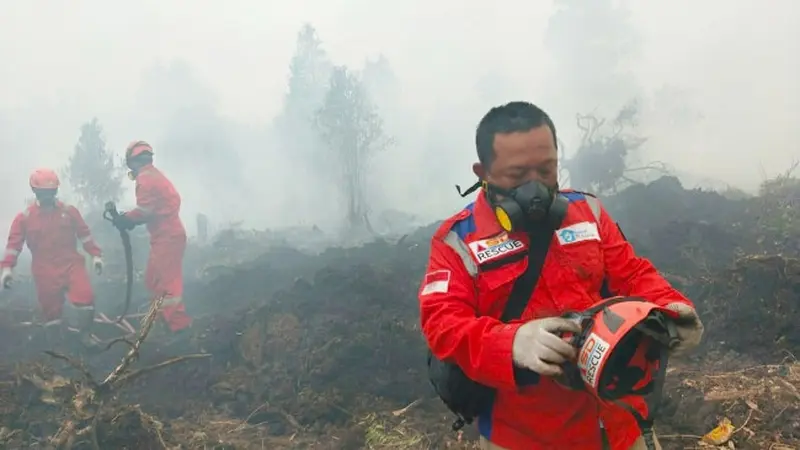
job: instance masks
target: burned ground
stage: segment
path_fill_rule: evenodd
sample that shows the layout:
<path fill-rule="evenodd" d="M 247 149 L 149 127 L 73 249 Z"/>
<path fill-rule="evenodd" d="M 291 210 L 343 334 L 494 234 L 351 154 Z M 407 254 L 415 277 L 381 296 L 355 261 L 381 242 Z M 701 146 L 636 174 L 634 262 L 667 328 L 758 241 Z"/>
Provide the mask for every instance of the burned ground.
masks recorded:
<path fill-rule="evenodd" d="M 73 447 L 111 449 L 282 449 L 357 449 L 474 448 L 469 431 L 460 438 L 448 430 L 452 419 L 431 391 L 424 372 L 425 345 L 419 331 L 416 290 L 425 265 L 431 226 L 400 239 L 380 240 L 356 247 L 310 252 L 272 234 L 230 233 L 212 244 L 192 246 L 187 256 L 187 300 L 197 320 L 191 343 L 174 346 L 161 345 L 157 329 L 142 345 L 140 359 L 127 370 L 143 367 L 186 353 L 211 354 L 152 371 L 110 390 L 98 389 L 90 396 L 91 383 L 64 362 L 41 353 L 51 348 L 72 355 L 65 339 L 18 323 L 30 319 L 30 290 L 23 281 L 7 297 L 0 323 L 2 367 L 0 371 L 0 442 L 4 448 L 52 448 L 55 434 L 69 421 L 77 429 L 93 428 L 70 442 Z M 716 193 L 684 190 L 667 179 L 658 184 L 635 187 L 604 201 L 635 246 L 654 261 L 665 275 L 694 299 L 708 329 L 703 347 L 688 358 L 672 362 L 658 430 L 666 449 L 700 448 L 698 440 L 727 417 L 737 429 L 732 441 L 738 449 L 800 449 L 800 365 L 794 359 L 800 349 L 800 262 L 793 228 L 763 227 L 748 212 L 775 204 L 770 198 L 728 200 Z M 128 348 L 122 343 L 101 354 L 83 357 L 94 380 L 101 380 L 117 366 Z M 119 269 L 110 264 L 108 281 L 97 285 L 101 306 L 111 315 L 117 312 L 122 285 Z M 146 298 L 139 289 L 137 306 Z"/>

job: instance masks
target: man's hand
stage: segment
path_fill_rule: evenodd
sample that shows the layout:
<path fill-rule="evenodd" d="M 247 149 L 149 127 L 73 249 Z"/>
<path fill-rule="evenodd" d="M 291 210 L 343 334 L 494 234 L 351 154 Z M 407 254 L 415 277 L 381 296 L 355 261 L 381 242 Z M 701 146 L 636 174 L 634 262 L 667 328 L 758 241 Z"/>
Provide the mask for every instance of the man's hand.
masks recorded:
<path fill-rule="evenodd" d="M 123 231 L 128 231 L 133 229 L 136 225 L 131 219 L 127 217 L 125 213 L 121 213 L 113 220 L 113 224 L 118 230 Z"/>
<path fill-rule="evenodd" d="M 558 333 L 565 332 L 580 333 L 580 326 L 572 321 L 563 318 L 553 317 L 535 320 L 526 323 L 519 328 L 514 338 L 512 350 L 512 355 L 514 363 L 523 368 L 528 369 L 545 376 L 557 376 L 562 374 L 562 363 L 573 360 L 577 357 L 577 349 L 561 338 Z"/>
<path fill-rule="evenodd" d="M 102 258 L 98 256 L 94 256 L 96 257 L 93 257 L 93 264 L 95 271 L 97 275 L 101 275 L 103 271 L 104 265 Z"/>
<path fill-rule="evenodd" d="M 675 302 L 667 305 L 667 309 L 670 309 L 678 314 L 678 318 L 674 319 L 679 341 L 677 345 L 673 346 L 670 350 L 670 355 L 678 355 L 692 349 L 697 346 L 700 342 L 704 331 L 704 327 L 694 308 L 684 303 Z"/>
<path fill-rule="evenodd" d="M 12 269 L 10 268 L 3 268 L 0 272 L 0 284 L 2 288 L 9 289 L 11 286 L 13 280 Z"/>

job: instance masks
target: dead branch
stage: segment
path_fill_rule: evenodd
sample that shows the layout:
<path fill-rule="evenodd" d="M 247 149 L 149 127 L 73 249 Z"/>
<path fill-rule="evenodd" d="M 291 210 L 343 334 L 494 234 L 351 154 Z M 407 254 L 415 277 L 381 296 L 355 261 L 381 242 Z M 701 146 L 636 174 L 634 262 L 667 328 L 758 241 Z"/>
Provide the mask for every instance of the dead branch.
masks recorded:
<path fill-rule="evenodd" d="M 786 170 L 782 176 L 783 178 L 787 178 L 787 179 L 792 177 L 795 171 L 800 163 L 800 161 L 793 161 L 790 167 Z"/>
<path fill-rule="evenodd" d="M 625 128 L 625 127 L 622 123 L 615 121 L 612 125 L 612 131 L 609 140 L 617 139 L 622 132 Z"/>
<path fill-rule="evenodd" d="M 655 161 L 646 165 L 638 167 L 630 168 L 626 168 L 625 173 L 642 171 L 648 170 L 652 170 L 664 173 L 664 174 L 668 174 L 669 170 L 667 166 L 663 162 Z"/>
<path fill-rule="evenodd" d="M 97 434 L 97 424 L 107 396 L 124 385 L 145 374 L 186 360 L 209 357 L 211 354 L 193 354 L 176 357 L 142 369 L 130 370 L 130 365 L 138 359 L 141 346 L 149 334 L 163 303 L 164 296 L 154 299 L 142 321 L 142 325 L 137 338 L 132 342 L 125 337 L 115 339 L 108 344 L 107 349 L 117 342 L 125 342 L 130 348 L 121 361 L 105 378 L 102 382 L 98 383 L 81 362 L 54 351 L 44 352 L 55 359 L 62 360 L 81 373 L 88 386 L 74 386 L 71 393 L 71 402 L 64 402 L 72 405 L 71 410 L 59 429 L 48 441 L 58 449 L 69 450 L 81 442 L 87 442 L 94 450 L 99 450 L 100 446 Z"/>
<path fill-rule="evenodd" d="M 591 114 L 584 115 L 582 114 L 577 114 L 576 121 L 576 126 L 582 131 L 582 135 L 580 148 L 584 147 L 593 140 L 595 133 L 605 124 L 605 119 L 599 119 L 595 116 Z"/>
<path fill-rule="evenodd" d="M 152 304 L 149 310 L 143 319 L 140 334 L 127 353 L 123 357 L 121 362 L 104 380 L 100 385 L 101 388 L 110 388 L 132 362 L 138 359 L 139 351 L 142 344 L 147 337 L 152 327 L 165 297 L 159 296 Z"/>
<path fill-rule="evenodd" d="M 117 384 L 121 385 L 131 381 L 146 373 L 153 371 L 181 362 L 193 359 L 197 359 L 210 357 L 212 354 L 204 353 L 199 353 L 195 354 L 192 354 L 180 356 L 140 369 L 128 373 L 122 376 L 117 380 Z"/>

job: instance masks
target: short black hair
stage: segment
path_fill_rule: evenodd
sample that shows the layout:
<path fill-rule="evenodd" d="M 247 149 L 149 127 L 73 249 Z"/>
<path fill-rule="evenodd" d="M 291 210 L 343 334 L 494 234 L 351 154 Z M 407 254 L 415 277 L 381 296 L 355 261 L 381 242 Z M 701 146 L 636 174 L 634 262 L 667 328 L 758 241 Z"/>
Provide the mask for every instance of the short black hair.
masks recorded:
<path fill-rule="evenodd" d="M 476 136 L 475 140 L 478 157 L 481 164 L 488 169 L 495 158 L 494 147 L 494 139 L 496 134 L 503 133 L 525 132 L 546 124 L 550 129 L 557 148 L 557 138 L 556 129 L 552 120 L 547 113 L 532 103 L 521 101 L 517 101 L 494 107 L 487 112 L 481 120 L 476 130 Z"/>

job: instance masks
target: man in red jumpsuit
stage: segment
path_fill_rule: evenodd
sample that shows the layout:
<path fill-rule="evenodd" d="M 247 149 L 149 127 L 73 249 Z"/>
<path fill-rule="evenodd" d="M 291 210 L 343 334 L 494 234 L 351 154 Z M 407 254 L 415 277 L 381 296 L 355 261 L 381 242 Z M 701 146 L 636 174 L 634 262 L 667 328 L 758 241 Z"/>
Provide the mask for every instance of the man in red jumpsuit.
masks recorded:
<path fill-rule="evenodd" d="M 93 343 L 90 329 L 94 319 L 93 292 L 85 265 L 85 258 L 78 253 L 76 243 L 80 242 L 87 253 L 92 256 L 94 268 L 99 275 L 102 271 L 101 250 L 94 241 L 87 226 L 78 209 L 55 199 L 60 183 L 55 171 L 40 168 L 30 175 L 30 186 L 36 197 L 36 202 L 17 215 L 11 225 L 4 257 L 0 263 L 0 282 L 5 287 L 10 287 L 13 276 L 12 270 L 25 243 L 30 250 L 32 255 L 32 273 L 36 288 L 42 317 L 47 324 L 56 324 L 61 318 L 65 297 L 70 308 L 65 314 L 65 321 L 69 327 L 78 330 L 84 344 L 89 345 Z"/>
<path fill-rule="evenodd" d="M 483 184 L 475 201 L 443 223 L 433 237 L 427 271 L 419 293 L 422 329 L 434 357 L 457 365 L 468 378 L 496 390 L 493 402 L 476 418 L 483 449 L 536 450 L 645 450 L 638 422 L 630 412 L 613 404 L 602 403 L 585 391 L 570 390 L 555 380 L 565 362 L 576 360 L 576 350 L 558 335 L 562 332 L 578 332 L 577 324 L 559 317 L 566 312 L 584 310 L 600 300 L 603 283 L 616 295 L 640 297 L 678 312 L 684 320 L 677 330 L 681 342 L 674 351 L 683 351 L 698 344 L 703 330 L 692 303 L 668 283 L 647 260 L 636 255 L 598 199 L 585 193 L 558 190 L 558 167 L 555 128 L 550 118 L 539 108 L 527 102 L 514 102 L 491 109 L 478 125 L 476 141 L 479 160 L 472 168 Z M 520 319 L 505 323 L 499 320 L 515 281 L 524 273 L 528 263 L 529 229 L 510 227 L 510 215 L 498 214 L 497 207 L 519 200 L 533 191 L 547 195 L 519 208 L 515 217 L 530 227 L 542 226 L 546 218 L 531 214 L 540 205 L 559 198 L 563 207 L 560 221 L 543 235 L 551 241 L 538 280 Z"/>
<path fill-rule="evenodd" d="M 128 146 L 126 152 L 126 163 L 130 170 L 129 175 L 136 181 L 136 208 L 119 216 L 115 224 L 120 229 L 131 229 L 140 224 L 146 224 L 150 237 L 151 246 L 145 276 L 146 286 L 154 298 L 163 296 L 162 316 L 171 331 L 176 332 L 187 329 L 192 323 L 182 299 L 183 291 L 182 266 L 187 239 L 185 230 L 179 216 L 181 199 L 173 184 L 153 164 L 153 148 L 145 141 L 135 141 Z"/>

